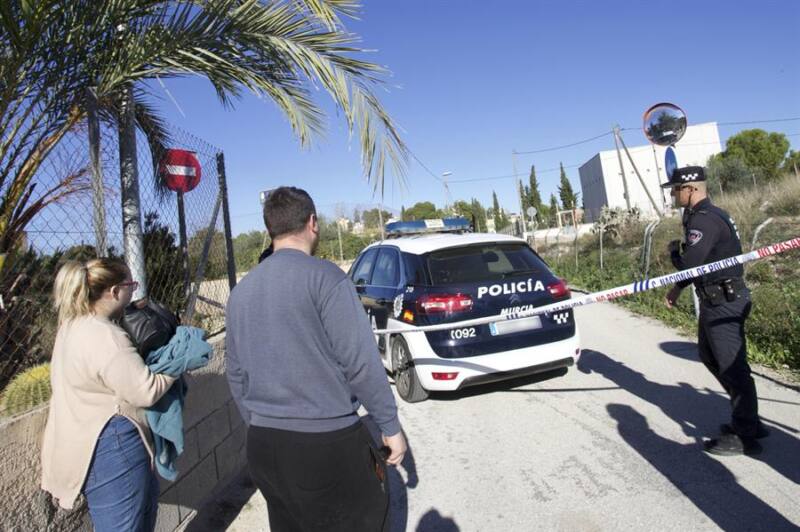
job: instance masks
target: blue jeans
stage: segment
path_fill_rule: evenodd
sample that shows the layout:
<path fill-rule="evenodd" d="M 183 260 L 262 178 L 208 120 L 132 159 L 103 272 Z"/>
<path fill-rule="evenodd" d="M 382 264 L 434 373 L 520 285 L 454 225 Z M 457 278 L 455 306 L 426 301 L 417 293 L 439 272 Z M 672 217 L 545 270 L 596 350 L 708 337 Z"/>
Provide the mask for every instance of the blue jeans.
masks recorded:
<path fill-rule="evenodd" d="M 88 505 L 91 518 L 96 532 L 114 531 L 153 532 L 158 506 L 159 484 L 157 478 L 151 468 L 150 458 L 138 431 L 131 421 L 122 416 L 114 416 L 108 422 L 99 436 L 83 489 Z"/>

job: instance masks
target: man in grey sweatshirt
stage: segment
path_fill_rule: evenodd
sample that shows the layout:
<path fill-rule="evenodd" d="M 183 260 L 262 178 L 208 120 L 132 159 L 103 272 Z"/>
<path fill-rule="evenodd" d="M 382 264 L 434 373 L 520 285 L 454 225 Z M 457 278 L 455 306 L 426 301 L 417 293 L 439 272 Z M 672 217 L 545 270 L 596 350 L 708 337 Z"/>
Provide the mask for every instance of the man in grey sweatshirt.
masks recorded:
<path fill-rule="evenodd" d="M 273 190 L 264 203 L 264 219 L 274 245 L 274 254 L 256 266 L 234 289 L 229 299 L 226 315 L 226 369 L 232 395 L 248 427 L 247 454 L 251 476 L 267 501 L 271 531 L 319 530 L 372 531 L 388 529 L 388 487 L 385 464 L 398 465 L 407 449 L 396 407 L 366 314 L 349 279 L 335 264 L 313 257 L 320 235 L 314 204 L 307 192 L 290 186 Z M 381 456 L 356 412 L 362 403 L 380 429 L 389 457 Z"/>

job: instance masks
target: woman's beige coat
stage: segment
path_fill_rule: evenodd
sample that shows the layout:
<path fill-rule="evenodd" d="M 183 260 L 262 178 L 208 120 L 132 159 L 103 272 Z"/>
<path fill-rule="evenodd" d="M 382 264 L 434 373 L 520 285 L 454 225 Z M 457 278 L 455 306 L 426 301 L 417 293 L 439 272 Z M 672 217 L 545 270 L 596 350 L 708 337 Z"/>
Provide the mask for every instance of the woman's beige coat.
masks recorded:
<path fill-rule="evenodd" d="M 175 379 L 165 375 L 157 375 L 150 372 L 123 329 L 107 319 L 93 315 L 75 319 L 60 326 L 55 342 L 51 364 L 52 397 L 42 445 L 42 476 L 41 487 L 57 498 L 61 506 L 68 509 L 72 507 L 82 488 L 93 454 L 97 439 L 108 420 L 115 415 L 125 416 L 135 424 L 152 459 L 153 454 L 150 432 L 145 419 L 143 408 L 153 405 L 169 388 Z"/>

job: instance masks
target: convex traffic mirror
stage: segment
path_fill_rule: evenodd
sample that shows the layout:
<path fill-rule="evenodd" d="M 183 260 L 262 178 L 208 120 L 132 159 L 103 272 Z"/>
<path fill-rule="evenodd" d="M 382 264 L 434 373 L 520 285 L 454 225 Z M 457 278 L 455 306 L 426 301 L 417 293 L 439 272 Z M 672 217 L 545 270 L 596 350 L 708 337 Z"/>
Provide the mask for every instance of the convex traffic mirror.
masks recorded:
<path fill-rule="evenodd" d="M 660 103 L 651 107 L 644 113 L 643 120 L 643 127 L 645 135 L 649 141 L 657 145 L 664 146 L 671 146 L 678 142 L 683 136 L 686 130 L 687 124 L 687 120 L 685 112 L 679 107 L 670 103 Z"/>

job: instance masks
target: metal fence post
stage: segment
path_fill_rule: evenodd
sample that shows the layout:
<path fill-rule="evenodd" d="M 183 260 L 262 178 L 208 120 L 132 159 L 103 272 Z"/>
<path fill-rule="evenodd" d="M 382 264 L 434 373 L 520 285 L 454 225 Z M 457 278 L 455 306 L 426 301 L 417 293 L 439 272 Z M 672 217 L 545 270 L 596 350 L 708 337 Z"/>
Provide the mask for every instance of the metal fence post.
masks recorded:
<path fill-rule="evenodd" d="M 220 189 L 210 221 L 206 231 L 202 249 L 198 262 L 194 280 L 187 303 L 186 310 L 184 314 L 184 318 L 186 322 L 190 322 L 194 317 L 196 302 L 199 296 L 199 292 L 204 275 L 208 259 L 222 199 L 222 192 Z"/>
<path fill-rule="evenodd" d="M 96 251 L 99 257 L 107 257 L 107 248 L 103 175 L 100 154 L 100 127 L 97 115 L 97 104 L 95 95 L 90 88 L 86 92 L 86 100 L 89 144 L 89 150 L 92 172 L 92 194 L 94 213 L 93 217 L 96 242 Z"/>
<path fill-rule="evenodd" d="M 140 197 L 138 181 L 138 170 L 134 105 L 131 86 L 129 84 L 122 92 L 119 126 L 119 151 L 124 249 L 125 259 L 134 280 L 138 281 L 139 285 L 133 296 L 133 300 L 139 300 L 148 297 L 148 292 L 140 208 Z"/>
<path fill-rule="evenodd" d="M 227 187 L 225 169 L 224 156 L 224 152 L 219 152 L 216 157 L 217 161 L 217 168 L 219 183 L 219 189 L 222 200 L 224 235 L 226 247 L 227 268 L 229 287 L 232 291 L 236 284 L 236 268 L 233 245 Z"/>

